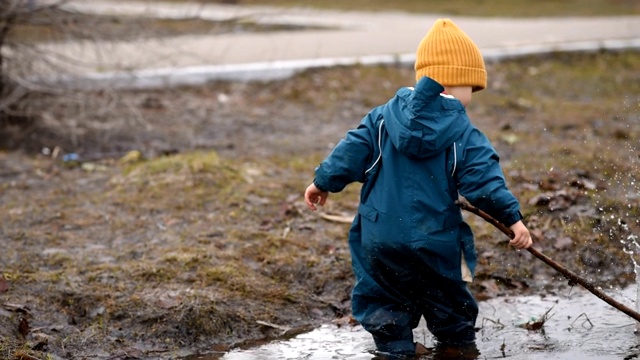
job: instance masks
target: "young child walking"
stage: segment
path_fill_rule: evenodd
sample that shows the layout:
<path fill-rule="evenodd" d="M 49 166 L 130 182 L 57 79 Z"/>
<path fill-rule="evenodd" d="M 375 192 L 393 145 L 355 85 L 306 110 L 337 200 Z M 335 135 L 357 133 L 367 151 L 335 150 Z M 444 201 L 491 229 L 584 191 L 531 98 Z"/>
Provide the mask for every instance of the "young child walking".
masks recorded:
<path fill-rule="evenodd" d="M 532 245 L 529 231 L 523 223 L 518 201 L 508 189 L 499 162 L 499 157 L 487 137 L 470 122 L 465 110 L 474 92 L 486 88 L 487 80 L 483 58 L 476 44 L 450 19 L 438 19 L 420 43 L 415 64 L 416 86 L 402 88 L 385 104 L 372 109 L 355 129 L 348 131 L 326 159 L 315 169 L 315 179 L 305 192 L 305 202 L 312 211 L 325 204 L 329 192 L 340 192 L 351 182 L 362 182 L 359 208 L 349 233 L 349 243 L 356 282 L 352 294 L 352 312 L 356 320 L 372 335 L 379 353 L 395 356 L 413 356 L 417 353 L 412 331 L 424 315 L 429 330 L 441 346 L 465 346 L 475 344 L 475 324 L 479 308 L 468 288 L 477 260 L 472 233 L 456 203 L 460 195 L 472 204 L 510 227 L 516 235 L 509 243 L 520 250 Z"/>

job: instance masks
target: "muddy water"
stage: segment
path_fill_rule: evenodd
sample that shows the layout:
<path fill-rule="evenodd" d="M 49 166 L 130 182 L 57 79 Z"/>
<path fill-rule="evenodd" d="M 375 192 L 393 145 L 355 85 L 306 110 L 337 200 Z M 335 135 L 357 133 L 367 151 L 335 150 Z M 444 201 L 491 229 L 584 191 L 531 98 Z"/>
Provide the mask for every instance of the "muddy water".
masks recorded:
<path fill-rule="evenodd" d="M 635 332 L 635 321 L 585 290 L 576 288 L 569 292 L 556 295 L 504 298 L 481 302 L 478 322 L 477 345 L 480 352 L 478 359 L 494 359 L 505 358 L 515 360 L 534 359 L 631 359 L 640 358 L 640 338 Z M 271 343 L 253 349 L 232 351 L 220 357 L 208 356 L 191 357 L 195 359 L 251 360 L 295 359 L 322 360 L 336 359 L 341 360 L 369 360 L 374 358 L 372 352 L 374 346 L 370 336 L 359 327 L 351 328 L 341 328 L 331 325 L 327 325 L 287 341 Z M 631 308 L 635 308 L 636 286 L 620 291 L 605 291 L 610 295 Z M 433 347 L 433 339 L 422 323 L 415 331 L 415 339 L 429 347 Z M 528 330 L 524 324 L 540 319 L 546 312 L 548 317 L 541 329 L 536 331 Z M 437 356 L 427 357 L 423 359 L 437 359 Z"/>

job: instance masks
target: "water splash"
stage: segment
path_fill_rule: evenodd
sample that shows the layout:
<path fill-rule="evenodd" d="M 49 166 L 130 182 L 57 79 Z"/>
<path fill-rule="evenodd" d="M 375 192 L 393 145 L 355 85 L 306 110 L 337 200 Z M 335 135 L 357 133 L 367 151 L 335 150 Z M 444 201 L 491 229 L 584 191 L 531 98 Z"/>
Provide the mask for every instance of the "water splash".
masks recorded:
<path fill-rule="evenodd" d="M 623 251 L 629 255 L 634 266 L 635 279 L 636 287 L 636 311 L 640 312 L 640 268 L 638 264 L 637 255 L 635 254 L 640 254 L 640 245 L 638 242 L 638 236 L 631 234 L 626 239 L 620 240 L 623 245 Z M 637 334 L 640 333 L 640 322 L 636 322 L 635 330 L 633 331 Z"/>
<path fill-rule="evenodd" d="M 638 265 L 634 263 L 635 280 L 637 289 L 636 292 L 636 311 L 640 312 L 640 271 L 638 271 Z M 636 322 L 635 330 L 634 330 L 636 334 L 640 333 L 640 322 Z"/>

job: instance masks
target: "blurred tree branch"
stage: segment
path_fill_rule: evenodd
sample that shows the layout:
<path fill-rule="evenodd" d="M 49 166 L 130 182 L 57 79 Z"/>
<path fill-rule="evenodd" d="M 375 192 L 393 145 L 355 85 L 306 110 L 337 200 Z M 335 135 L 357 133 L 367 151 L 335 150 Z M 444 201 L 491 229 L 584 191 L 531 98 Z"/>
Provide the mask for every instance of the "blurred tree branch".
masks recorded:
<path fill-rule="evenodd" d="M 62 7 L 67 0 L 3 0 L 0 4 L 0 120 L 5 121 L 24 117 L 25 105 L 20 103 L 29 92 L 55 92 L 54 89 L 32 83 L 29 79 L 33 72 L 33 65 L 36 59 L 41 59 L 43 54 L 34 44 L 34 40 L 43 40 L 41 39 L 30 39 L 28 34 L 33 33 L 35 28 L 45 29 L 44 32 L 61 32 L 68 27 L 68 23 L 62 15 Z"/>

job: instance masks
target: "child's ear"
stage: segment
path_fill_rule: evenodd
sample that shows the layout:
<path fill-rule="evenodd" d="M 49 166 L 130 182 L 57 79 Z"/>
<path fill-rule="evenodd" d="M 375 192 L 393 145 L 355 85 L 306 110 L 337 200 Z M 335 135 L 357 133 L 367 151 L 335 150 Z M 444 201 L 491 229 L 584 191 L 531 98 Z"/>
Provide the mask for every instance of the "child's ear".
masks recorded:
<path fill-rule="evenodd" d="M 471 101 L 473 91 L 471 86 L 445 86 L 445 92 L 459 100 L 466 107 Z"/>

